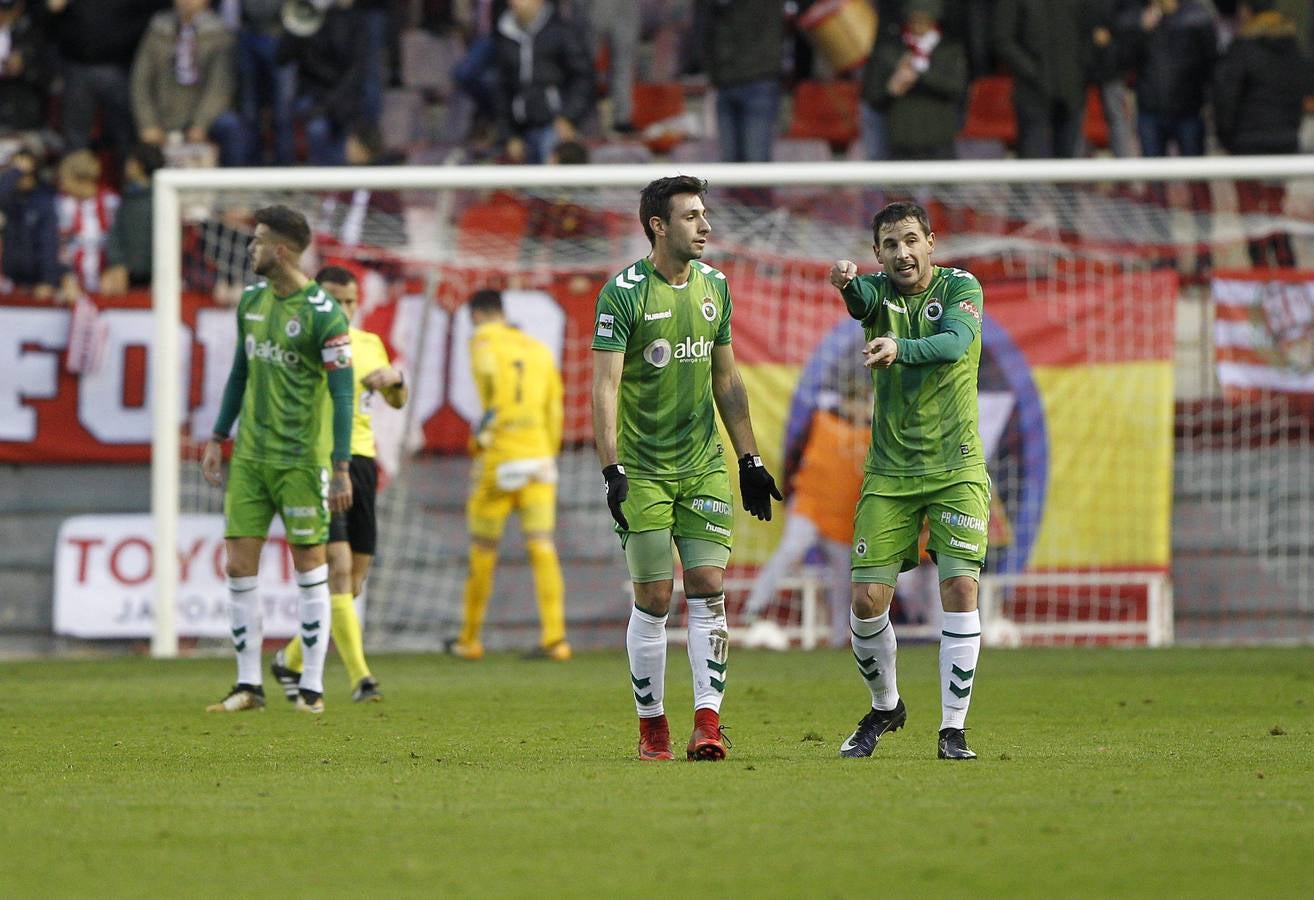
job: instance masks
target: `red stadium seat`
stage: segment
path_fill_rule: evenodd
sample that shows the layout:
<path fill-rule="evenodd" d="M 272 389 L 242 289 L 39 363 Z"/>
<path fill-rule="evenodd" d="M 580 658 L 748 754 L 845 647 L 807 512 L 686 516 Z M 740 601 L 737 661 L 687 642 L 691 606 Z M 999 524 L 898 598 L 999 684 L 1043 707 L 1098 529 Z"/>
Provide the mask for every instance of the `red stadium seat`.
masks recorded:
<path fill-rule="evenodd" d="M 632 95 L 632 124 L 641 134 L 651 125 L 680 116 L 685 110 L 684 88 L 681 84 L 672 82 L 648 83 L 636 82 Z M 644 141 L 654 153 L 667 153 L 684 138 L 684 134 L 676 129 L 651 138 L 645 137 Z"/>
<path fill-rule="evenodd" d="M 800 139 L 815 138 L 826 140 L 834 153 L 842 153 L 858 136 L 858 104 L 860 84 L 856 81 L 803 81 L 798 84 L 793 94 L 793 110 L 787 137 Z"/>
<path fill-rule="evenodd" d="M 992 75 L 979 77 L 970 85 L 966 120 L 959 134 L 960 138 L 969 140 L 998 141 L 1007 147 L 1015 147 L 1017 139 L 1017 127 L 1016 116 L 1012 101 L 1013 81 L 1010 76 Z"/>
<path fill-rule="evenodd" d="M 1104 114 L 1102 102 L 1098 88 L 1093 85 L 1088 88 L 1086 99 L 1083 127 L 1083 131 L 1087 144 L 1093 148 L 1105 148 L 1109 146 L 1109 135 L 1107 123 Z"/>

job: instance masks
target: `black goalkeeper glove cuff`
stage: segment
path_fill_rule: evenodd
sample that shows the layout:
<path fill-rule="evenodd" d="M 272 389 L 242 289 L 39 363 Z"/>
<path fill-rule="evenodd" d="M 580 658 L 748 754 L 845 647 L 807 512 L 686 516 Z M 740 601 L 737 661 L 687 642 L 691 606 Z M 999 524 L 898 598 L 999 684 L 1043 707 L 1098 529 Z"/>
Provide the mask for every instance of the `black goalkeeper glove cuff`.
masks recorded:
<path fill-rule="evenodd" d="M 763 464 L 759 456 L 746 452 L 739 460 L 740 486 L 744 509 L 760 520 L 770 521 L 772 517 L 771 498 L 781 502 L 783 498 L 772 477 Z"/>
<path fill-rule="evenodd" d="M 629 524 L 622 510 L 622 504 L 628 495 L 628 480 L 623 466 L 616 464 L 605 467 L 602 471 L 605 481 L 605 491 L 608 508 L 615 522 L 624 530 L 629 530 Z"/>

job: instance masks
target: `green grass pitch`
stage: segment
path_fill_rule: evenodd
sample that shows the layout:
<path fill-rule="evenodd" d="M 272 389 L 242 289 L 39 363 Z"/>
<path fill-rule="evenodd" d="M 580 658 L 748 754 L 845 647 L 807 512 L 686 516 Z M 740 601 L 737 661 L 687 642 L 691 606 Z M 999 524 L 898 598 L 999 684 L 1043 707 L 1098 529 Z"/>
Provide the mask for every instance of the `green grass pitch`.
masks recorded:
<path fill-rule="evenodd" d="M 321 718 L 298 714 L 274 691 L 263 713 L 203 714 L 233 680 L 230 659 L 23 662 L 0 665 L 0 896 L 636 896 L 687 897 L 942 896 L 1313 896 L 1314 885 L 1314 649 L 1037 650 L 984 652 L 969 724 L 977 762 L 951 763 L 934 759 L 939 703 L 934 646 L 902 647 L 898 670 L 910 720 L 867 760 L 841 760 L 836 749 L 867 706 L 867 695 L 848 652 L 732 652 L 724 719 L 735 745 L 725 763 L 640 763 L 634 759 L 635 725 L 623 654 L 585 652 L 566 665 L 494 655 L 476 664 L 444 656 L 377 656 L 372 662 L 388 697 L 382 704 L 352 705 L 337 660 L 329 663 L 327 711 Z M 671 648 L 666 705 L 681 749 L 691 723 L 688 667 L 682 649 Z"/>

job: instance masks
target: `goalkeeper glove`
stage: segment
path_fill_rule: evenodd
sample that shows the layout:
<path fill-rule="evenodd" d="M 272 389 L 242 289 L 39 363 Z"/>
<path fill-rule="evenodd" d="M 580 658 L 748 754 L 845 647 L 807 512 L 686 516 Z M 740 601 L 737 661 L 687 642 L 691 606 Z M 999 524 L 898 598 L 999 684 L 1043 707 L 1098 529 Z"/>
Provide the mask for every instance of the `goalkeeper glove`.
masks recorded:
<path fill-rule="evenodd" d="M 622 465 L 614 464 L 604 468 L 602 473 L 604 477 L 607 503 L 612 517 L 621 528 L 628 531 L 629 524 L 621 508 L 623 501 L 628 497 L 628 479 Z"/>
<path fill-rule="evenodd" d="M 746 453 L 739 459 L 740 487 L 744 509 L 761 520 L 770 521 L 772 517 L 771 497 L 778 501 L 784 500 L 773 479 L 763 464 L 760 457 L 754 454 Z"/>

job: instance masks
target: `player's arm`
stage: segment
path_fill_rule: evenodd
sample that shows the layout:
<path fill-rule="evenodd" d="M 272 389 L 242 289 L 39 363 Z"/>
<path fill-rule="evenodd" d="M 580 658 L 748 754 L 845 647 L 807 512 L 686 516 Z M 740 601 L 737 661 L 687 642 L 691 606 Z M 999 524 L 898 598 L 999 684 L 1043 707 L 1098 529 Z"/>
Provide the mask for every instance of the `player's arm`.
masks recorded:
<path fill-rule="evenodd" d="M 881 366 L 872 360 L 889 357 L 889 345 L 893 344 L 893 356 L 886 365 L 897 362 L 906 365 L 930 365 L 952 363 L 960 359 L 980 333 L 980 321 L 983 302 L 980 284 L 967 272 L 957 272 L 951 276 L 952 283 L 944 303 L 944 311 L 937 333 L 921 339 L 879 338 L 869 344 L 866 352 L 869 365 Z"/>
<path fill-rule="evenodd" d="M 593 355 L 592 402 L 595 446 L 605 483 L 606 497 L 610 513 L 620 527 L 628 531 L 629 525 L 621 506 L 628 496 L 628 479 L 623 466 L 619 463 L 617 445 L 617 398 L 623 370 L 624 351 L 595 349 Z"/>
<path fill-rule="evenodd" d="M 331 512 L 346 512 L 352 506 L 352 492 L 349 471 L 355 381 L 352 363 L 351 345 L 345 317 L 338 311 L 341 329 L 324 340 L 321 351 L 332 407 L 332 473 L 329 492 L 329 504 Z"/>
<path fill-rule="evenodd" d="M 560 453 L 563 434 L 564 410 L 564 391 L 562 379 L 559 371 L 549 358 L 547 368 L 548 389 L 545 404 L 544 417 L 548 442 L 554 456 Z"/>
<path fill-rule="evenodd" d="M 240 338 L 240 330 L 233 361 L 221 401 L 220 409 L 210 438 L 205 445 L 202 460 L 202 472 L 206 480 L 217 487 L 221 482 L 222 442 L 228 439 L 240 410 L 248 375 L 248 365 L 243 342 Z"/>
<path fill-rule="evenodd" d="M 482 415 L 473 435 L 472 453 L 486 447 L 493 441 L 491 427 L 496 418 L 496 409 L 495 405 L 498 365 L 497 355 L 487 339 L 471 340 L 470 353 L 471 373 L 482 411 Z"/>
<path fill-rule="evenodd" d="M 741 495 L 745 509 L 760 519 L 769 521 L 772 516 L 771 497 L 780 502 L 783 498 L 772 477 L 760 460 L 750 417 L 747 392 L 736 365 L 731 343 L 720 343 L 713 347 L 711 360 L 713 397 L 739 461 Z"/>
<path fill-rule="evenodd" d="M 829 274 L 830 283 L 839 290 L 850 316 L 859 320 L 865 320 L 876 307 L 876 290 L 866 279 L 859 278 L 857 265 L 852 260 L 840 259 L 832 267 Z"/>
<path fill-rule="evenodd" d="M 378 392 L 389 406 L 398 410 L 406 403 L 409 394 L 402 371 L 394 367 L 388 359 L 388 364 L 373 371 L 363 377 L 361 383 L 366 389 Z M 387 360 L 387 350 L 382 348 L 382 340 L 377 342 L 383 353 L 383 358 Z"/>

